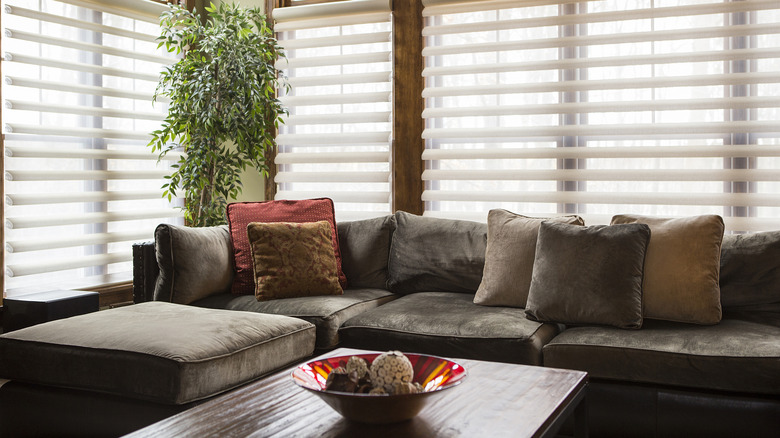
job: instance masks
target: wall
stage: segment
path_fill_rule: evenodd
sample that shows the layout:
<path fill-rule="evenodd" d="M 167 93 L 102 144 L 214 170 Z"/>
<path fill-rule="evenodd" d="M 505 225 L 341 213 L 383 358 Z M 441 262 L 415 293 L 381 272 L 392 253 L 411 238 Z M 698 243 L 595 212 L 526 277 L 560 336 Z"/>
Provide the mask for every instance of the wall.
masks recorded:
<path fill-rule="evenodd" d="M 253 170 L 247 169 L 241 176 L 241 180 L 243 184 L 243 193 L 235 200 L 240 202 L 255 201 L 261 201 L 265 199 L 264 193 L 265 189 L 263 176 L 259 173 Z M 245 0 L 237 1 L 244 8 L 258 7 L 263 11 L 265 8 L 265 0 Z M 212 0 L 215 5 L 222 3 L 234 3 L 231 1 L 223 2 L 219 0 Z M 198 1 L 195 7 L 199 7 L 202 2 Z M 207 0 L 204 4 L 208 4 Z"/>

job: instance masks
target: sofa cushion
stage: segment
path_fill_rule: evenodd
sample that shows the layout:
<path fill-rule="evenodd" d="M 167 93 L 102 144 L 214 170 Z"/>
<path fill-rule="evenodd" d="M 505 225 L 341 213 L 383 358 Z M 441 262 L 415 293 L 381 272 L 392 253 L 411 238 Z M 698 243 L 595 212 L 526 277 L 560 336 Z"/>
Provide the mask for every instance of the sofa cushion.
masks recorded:
<path fill-rule="evenodd" d="M 326 220 L 331 225 L 334 254 L 336 258 L 339 280 L 342 288 L 346 287 L 347 280 L 342 271 L 338 235 L 336 226 L 333 202 L 327 198 L 301 200 L 280 200 L 260 202 L 241 202 L 229 204 L 227 208 L 227 216 L 234 258 L 235 275 L 232 287 L 233 294 L 254 294 L 255 286 L 252 255 L 247 233 L 247 225 L 252 222 L 292 222 L 299 223 Z"/>
<path fill-rule="evenodd" d="M 344 222 L 337 223 L 342 260 L 342 269 L 349 280 L 350 288 L 376 288 L 383 289 L 387 287 L 388 271 L 388 260 L 392 235 L 395 228 L 395 215 L 389 215 L 370 219 Z"/>
<path fill-rule="evenodd" d="M 699 324 L 715 324 L 719 322 L 722 314 L 720 297 L 719 278 L 721 246 L 724 230 L 724 224 L 722 218 L 716 215 L 707 215 L 679 218 L 664 218 L 634 215 L 618 215 L 613 217 L 612 224 L 642 223 L 649 225 L 652 234 L 647 250 L 643 287 L 644 317 L 648 318 Z"/>
<path fill-rule="evenodd" d="M 255 296 L 258 301 L 282 298 L 321 295 L 341 295 L 343 292 L 338 280 L 337 263 L 333 252 L 331 227 L 327 221 L 302 223 L 290 223 L 286 222 L 266 223 L 254 222 L 249 224 L 247 230 L 252 253 L 255 282 Z"/>
<path fill-rule="evenodd" d="M 761 308 L 763 305 L 780 303 L 780 231 L 770 231 L 751 234 L 729 235 L 724 235 L 721 251 L 720 286 L 722 308 L 751 307 Z"/>
<path fill-rule="evenodd" d="M 388 266 L 388 289 L 396 293 L 407 294 L 418 292 L 445 291 L 474 294 L 478 288 L 481 281 L 485 258 L 487 225 L 483 223 L 417 216 L 400 211 L 396 213 L 397 226 L 393 235 Z"/>
<path fill-rule="evenodd" d="M 650 230 L 647 225 L 639 224 L 579 226 L 545 220 L 540 226 L 526 313 L 531 320 L 572 324 L 600 324 L 637 329 L 642 326 L 642 288 L 643 268 Z"/>
<path fill-rule="evenodd" d="M 216 295 L 194 303 L 192 305 L 209 308 L 244 311 L 258 313 L 284 315 L 298 318 L 308 321 L 316 326 L 316 348 L 321 349 L 328 349 L 336 347 L 339 343 L 338 329 L 344 321 L 363 312 L 373 309 L 398 297 L 389 291 L 381 289 L 346 289 L 342 295 L 319 296 L 288 298 L 266 301 L 257 301 L 254 296 L 240 296 L 229 294 Z"/>
<path fill-rule="evenodd" d="M 233 258 L 227 226 L 207 227 L 198 228 L 161 224 L 155 229 L 155 250 L 159 273 L 155 285 L 154 300 L 185 304 L 213 295 L 229 291 L 233 280 Z"/>
<path fill-rule="evenodd" d="M 592 378 L 668 385 L 750 393 L 780 394 L 780 323 L 770 324 L 747 320 L 724 318 L 719 325 L 702 326 L 662 321 L 646 320 L 642 330 L 630 332 L 609 327 L 577 327 L 567 329 L 543 348 L 544 366 L 587 371 Z"/>
<path fill-rule="evenodd" d="M 0 337 L 0 378 L 40 384 L 104 392 L 166 404 L 183 404 L 205 398 L 238 386 L 312 354 L 314 347 L 314 326 L 296 318 L 239 312 L 213 310 L 162 302 L 148 302 L 54 321 L 5 334 Z"/>
<path fill-rule="evenodd" d="M 358 315 L 346 321 L 339 332 L 342 339 L 342 346 L 379 350 L 398 350 L 439 355 L 449 357 L 477 359 L 481 360 L 539 365 L 541 361 L 541 347 L 560 331 L 557 325 L 540 323 L 528 320 L 522 309 L 503 307 L 487 307 L 474 304 L 470 295 L 444 292 L 430 292 L 408 295 L 370 311 Z"/>
<path fill-rule="evenodd" d="M 584 225 L 582 218 L 574 215 L 549 218 L 538 218 L 522 216 L 502 209 L 493 209 L 488 213 L 486 254 L 483 277 L 474 298 L 475 304 L 495 306 L 525 307 L 531 282 L 539 225 L 547 219 L 577 225 Z"/>

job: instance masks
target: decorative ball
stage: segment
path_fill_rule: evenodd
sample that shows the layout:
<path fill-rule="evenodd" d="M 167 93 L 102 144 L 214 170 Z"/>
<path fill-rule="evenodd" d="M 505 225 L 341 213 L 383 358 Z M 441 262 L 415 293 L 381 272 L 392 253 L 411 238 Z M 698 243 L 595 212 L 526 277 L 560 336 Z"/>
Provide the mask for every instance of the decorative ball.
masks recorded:
<path fill-rule="evenodd" d="M 413 376 L 413 368 L 411 363 L 408 358 L 399 351 L 389 351 L 378 356 L 373 362 L 369 371 L 372 383 L 375 388 L 381 387 L 388 393 L 392 392 L 394 383 L 411 383 Z"/>
<path fill-rule="evenodd" d="M 369 371 L 369 369 L 367 361 L 357 356 L 351 356 L 346 365 L 346 369 L 347 373 L 356 372 L 358 379 L 363 379 Z"/>

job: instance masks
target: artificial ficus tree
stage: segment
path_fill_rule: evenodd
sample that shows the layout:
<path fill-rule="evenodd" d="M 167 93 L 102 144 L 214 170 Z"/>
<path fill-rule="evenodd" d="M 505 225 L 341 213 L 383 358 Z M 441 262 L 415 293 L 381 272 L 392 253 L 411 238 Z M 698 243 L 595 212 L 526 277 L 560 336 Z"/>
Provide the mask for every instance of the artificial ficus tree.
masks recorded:
<path fill-rule="evenodd" d="M 282 75 L 275 67 L 275 61 L 284 55 L 264 14 L 257 8 L 243 9 L 236 5 L 221 4 L 216 8 L 213 3 L 206 9 L 209 18 L 203 23 L 198 13 L 173 5 L 159 17 L 162 31 L 159 46 L 182 56 L 178 61 L 164 69 L 154 97 L 155 102 L 161 97 L 169 98 L 168 113 L 160 129 L 153 132 L 150 146 L 161 158 L 171 151 L 184 151 L 182 158 L 176 163 L 162 188 L 169 201 L 180 191 L 184 192 L 185 203 L 184 210 L 186 221 L 193 226 L 211 226 L 225 223 L 225 208 L 228 201 L 235 198 L 242 190 L 240 175 L 248 166 L 268 175 L 267 155 L 275 150 L 275 130 L 287 112 L 275 95 L 280 86 L 287 87 Z"/>

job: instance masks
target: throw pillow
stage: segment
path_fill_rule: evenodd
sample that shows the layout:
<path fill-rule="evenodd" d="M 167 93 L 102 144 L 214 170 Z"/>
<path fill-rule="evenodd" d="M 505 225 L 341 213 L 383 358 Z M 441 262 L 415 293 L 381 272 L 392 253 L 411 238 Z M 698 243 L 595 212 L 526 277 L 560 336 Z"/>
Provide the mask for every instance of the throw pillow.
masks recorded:
<path fill-rule="evenodd" d="M 616 226 L 597 225 L 585 227 L 550 221 L 545 221 L 540 225 L 526 312 L 527 318 L 538 321 L 571 324 L 597 324 L 636 329 L 641 328 L 643 320 L 642 307 L 642 287 L 643 267 L 648 243 L 650 239 L 650 227 L 642 224 L 631 224 Z"/>
<path fill-rule="evenodd" d="M 349 280 L 350 288 L 365 288 L 386 289 L 388 274 L 388 259 L 392 234 L 395 228 L 395 215 L 389 215 L 381 217 L 338 223 L 338 229 L 343 270 Z"/>
<path fill-rule="evenodd" d="M 548 220 L 583 226 L 584 222 L 581 217 L 574 215 L 549 218 L 537 218 L 522 216 L 499 208 L 489 211 L 487 225 L 487 243 L 483 278 L 475 295 L 474 303 L 489 306 L 525 307 L 531 282 L 539 226 L 544 220 Z"/>
<path fill-rule="evenodd" d="M 765 308 L 769 305 L 780 303 L 780 231 L 769 231 L 750 234 L 732 235 L 724 235 L 721 251 L 720 280 L 721 302 L 723 309 L 732 308 Z"/>
<path fill-rule="evenodd" d="M 186 227 L 160 223 L 155 230 L 155 250 L 159 273 L 156 280 L 154 296 L 154 301 L 164 301 L 181 304 L 189 304 L 212 295 L 229 292 L 233 279 L 232 254 L 227 226 L 205 227 Z"/>
<path fill-rule="evenodd" d="M 455 220 L 418 216 L 398 210 L 396 214 L 396 229 L 392 237 L 388 266 L 388 277 L 387 286 L 390 291 L 400 294 L 439 291 L 467 293 L 474 294 L 481 280 L 484 265 L 487 224 L 461 220 Z"/>
<path fill-rule="evenodd" d="M 338 276 L 342 288 L 346 288 L 346 279 L 341 268 L 341 256 L 332 200 L 326 198 L 305 200 L 285 200 L 258 202 L 230 203 L 227 208 L 227 217 L 229 226 L 234 257 L 235 275 L 232 287 L 232 294 L 253 294 L 255 287 L 253 272 L 253 264 L 251 250 L 247 235 L 247 225 L 252 222 L 288 222 L 295 223 L 314 222 L 322 220 L 328 221 L 332 230 L 332 248 L 337 261 Z"/>
<path fill-rule="evenodd" d="M 291 223 L 285 222 L 265 223 L 253 222 L 248 225 L 247 233 L 251 248 L 255 281 L 255 296 L 259 302 L 273 299 L 323 295 L 341 295 L 343 291 L 338 281 L 337 264 L 332 244 L 332 232 L 329 222 L 324 221 L 305 223 Z"/>
<path fill-rule="evenodd" d="M 618 215 L 613 217 L 612 224 L 644 223 L 650 227 L 652 235 L 648 248 L 643 289 L 646 318 L 701 324 L 717 324 L 721 319 L 722 314 L 720 297 L 719 276 L 721 247 L 724 230 L 724 224 L 722 218 L 716 215 L 706 215 L 682 218 L 662 218 L 634 215 Z"/>

